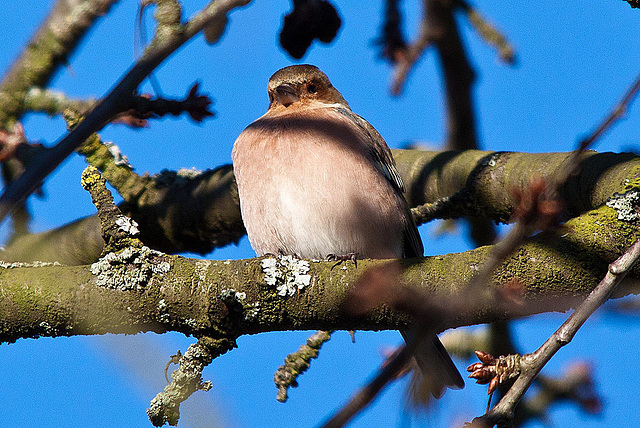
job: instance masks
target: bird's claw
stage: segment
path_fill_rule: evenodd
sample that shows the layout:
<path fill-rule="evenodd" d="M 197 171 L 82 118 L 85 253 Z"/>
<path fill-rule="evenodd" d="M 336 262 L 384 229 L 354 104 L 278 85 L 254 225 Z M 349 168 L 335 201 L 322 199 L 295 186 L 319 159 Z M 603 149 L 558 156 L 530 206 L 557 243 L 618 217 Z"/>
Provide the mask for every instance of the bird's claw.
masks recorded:
<path fill-rule="evenodd" d="M 326 256 L 327 261 L 336 261 L 336 263 L 332 266 L 331 270 L 332 270 L 337 266 L 341 264 L 346 261 L 350 261 L 354 263 L 354 264 L 357 269 L 357 259 L 358 253 L 355 253 L 351 252 L 353 253 L 348 253 L 344 255 L 342 255 L 330 254 Z"/>

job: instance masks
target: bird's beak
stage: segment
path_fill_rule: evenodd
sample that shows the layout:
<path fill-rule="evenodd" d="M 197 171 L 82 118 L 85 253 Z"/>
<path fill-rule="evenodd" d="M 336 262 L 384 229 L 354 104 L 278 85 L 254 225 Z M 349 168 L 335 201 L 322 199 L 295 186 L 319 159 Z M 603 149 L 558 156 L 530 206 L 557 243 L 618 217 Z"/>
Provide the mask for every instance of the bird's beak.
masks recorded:
<path fill-rule="evenodd" d="M 295 89 L 292 85 L 284 83 L 278 86 L 275 90 L 279 102 L 286 107 L 300 100 L 300 98 Z"/>

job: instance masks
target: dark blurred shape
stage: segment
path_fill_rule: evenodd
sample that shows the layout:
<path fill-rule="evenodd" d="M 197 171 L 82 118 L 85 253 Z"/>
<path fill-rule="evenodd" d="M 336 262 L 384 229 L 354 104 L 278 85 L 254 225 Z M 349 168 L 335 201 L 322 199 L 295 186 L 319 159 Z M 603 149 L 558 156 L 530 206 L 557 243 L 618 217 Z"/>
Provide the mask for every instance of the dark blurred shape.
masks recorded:
<path fill-rule="evenodd" d="M 341 25 L 341 19 L 337 11 L 333 5 L 325 0 L 293 0 L 293 9 L 289 14 L 285 16 L 283 26 L 280 32 L 280 44 L 294 59 L 301 59 L 315 38 L 324 43 L 328 43 L 332 41 L 336 35 Z"/>
<path fill-rule="evenodd" d="M 379 38 L 375 40 L 375 44 L 381 48 L 380 56 L 393 64 L 397 63 L 406 54 L 407 48 L 407 44 L 401 30 L 402 24 L 402 17 L 399 10 L 399 0 L 386 0 L 384 14 L 382 29 L 382 33 Z"/>

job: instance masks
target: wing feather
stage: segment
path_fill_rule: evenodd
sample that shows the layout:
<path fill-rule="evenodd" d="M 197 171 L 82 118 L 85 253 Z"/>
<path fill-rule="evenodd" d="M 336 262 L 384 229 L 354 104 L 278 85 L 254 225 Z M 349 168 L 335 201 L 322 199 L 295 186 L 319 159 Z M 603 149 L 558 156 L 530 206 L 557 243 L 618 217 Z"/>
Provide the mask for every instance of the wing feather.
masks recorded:
<path fill-rule="evenodd" d="M 403 196 L 405 189 L 404 184 L 401 177 L 398 172 L 390 150 L 383 138 L 373 126 L 360 116 L 354 113 L 350 109 L 343 107 L 336 107 L 337 111 L 356 124 L 370 141 L 369 148 L 369 155 L 377 170 L 387 179 L 394 189 L 404 202 L 405 210 L 405 226 L 403 230 L 404 247 L 404 258 L 423 257 L 423 245 L 416 226 L 407 203 Z"/>

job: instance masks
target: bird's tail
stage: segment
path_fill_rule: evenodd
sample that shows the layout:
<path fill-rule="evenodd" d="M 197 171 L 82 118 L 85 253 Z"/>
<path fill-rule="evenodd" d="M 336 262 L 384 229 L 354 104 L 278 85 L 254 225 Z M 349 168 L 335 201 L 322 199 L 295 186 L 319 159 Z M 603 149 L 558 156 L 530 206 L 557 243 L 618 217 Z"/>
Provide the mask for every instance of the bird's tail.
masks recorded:
<path fill-rule="evenodd" d="M 414 357 L 417 364 L 417 370 L 413 370 L 412 377 L 410 395 L 410 401 L 416 405 L 423 405 L 428 403 L 432 397 L 437 399 L 441 397 L 447 388 L 460 389 L 464 387 L 464 381 L 443 345 L 435 334 L 425 340 L 420 340 L 414 353 Z M 405 331 L 401 332 L 406 341 L 410 333 Z"/>

